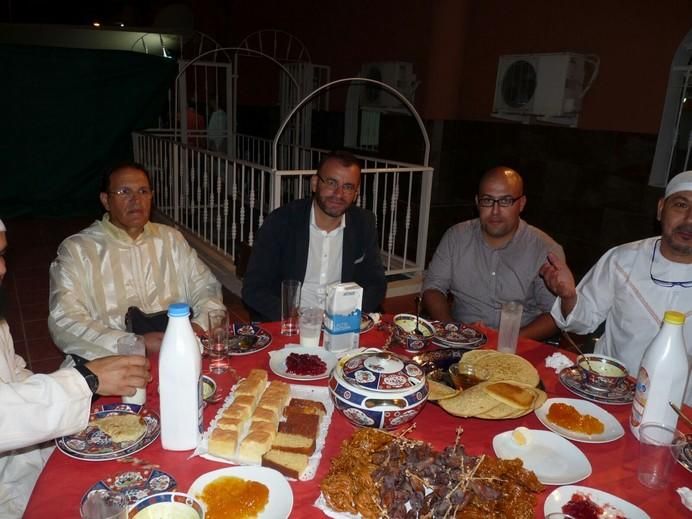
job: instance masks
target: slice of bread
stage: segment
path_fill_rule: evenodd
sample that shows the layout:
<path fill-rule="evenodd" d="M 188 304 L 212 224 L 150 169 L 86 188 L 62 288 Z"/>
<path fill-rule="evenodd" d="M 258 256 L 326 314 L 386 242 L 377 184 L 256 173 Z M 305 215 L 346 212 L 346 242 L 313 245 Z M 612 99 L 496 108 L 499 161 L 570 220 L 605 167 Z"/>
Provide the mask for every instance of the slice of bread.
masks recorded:
<path fill-rule="evenodd" d="M 312 414 L 294 413 L 289 415 L 286 421 L 279 424 L 279 432 L 281 432 L 303 436 L 314 439 L 317 437 L 320 419 L 320 415 Z"/>
<path fill-rule="evenodd" d="M 262 455 L 266 453 L 270 448 L 272 443 L 272 439 L 269 433 L 262 431 L 255 431 L 250 433 L 241 441 L 238 453 L 238 458 L 242 463 L 260 464 Z"/>
<path fill-rule="evenodd" d="M 314 453 L 316 446 L 316 442 L 314 438 L 309 438 L 304 436 L 279 432 L 272 443 L 271 447 L 274 449 L 310 455 Z"/>
<path fill-rule="evenodd" d="M 513 408 L 522 410 L 531 408 L 536 398 L 536 393 L 527 388 L 507 382 L 496 382 L 485 385 L 484 391 L 497 400 Z"/>
<path fill-rule="evenodd" d="M 262 456 L 262 465 L 277 470 L 285 476 L 298 479 L 302 476 L 309 463 L 309 459 L 307 455 L 303 454 L 272 449 Z"/>
<path fill-rule="evenodd" d="M 213 455 L 227 459 L 232 458 L 235 454 L 237 445 L 238 435 L 237 431 L 228 431 L 217 428 L 212 431 L 208 441 L 208 452 Z"/>

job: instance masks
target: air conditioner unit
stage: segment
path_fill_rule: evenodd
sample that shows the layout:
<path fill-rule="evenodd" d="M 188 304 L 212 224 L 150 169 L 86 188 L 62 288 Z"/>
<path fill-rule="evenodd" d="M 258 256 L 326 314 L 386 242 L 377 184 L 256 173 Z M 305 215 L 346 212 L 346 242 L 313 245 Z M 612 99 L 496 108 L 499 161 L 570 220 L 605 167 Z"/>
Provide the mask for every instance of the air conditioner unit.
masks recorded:
<path fill-rule="evenodd" d="M 597 75 L 599 59 L 595 56 L 564 52 L 558 53 L 513 55 L 500 56 L 496 81 L 495 93 L 492 116 L 517 120 L 526 120 L 519 116 L 529 116 L 558 123 L 562 117 L 568 124 L 573 121 L 576 125 L 576 118 L 581 110 L 582 99 Z M 589 70 L 587 83 L 587 66 Z"/>
<path fill-rule="evenodd" d="M 419 83 L 413 71 L 413 64 L 405 62 L 376 62 L 364 64 L 359 74 L 360 77 L 376 80 L 384 83 L 396 89 L 413 104 L 415 91 Z M 394 108 L 401 107 L 401 101 L 395 96 L 383 89 L 374 85 L 366 85 L 361 102 L 362 106 L 382 108 Z"/>

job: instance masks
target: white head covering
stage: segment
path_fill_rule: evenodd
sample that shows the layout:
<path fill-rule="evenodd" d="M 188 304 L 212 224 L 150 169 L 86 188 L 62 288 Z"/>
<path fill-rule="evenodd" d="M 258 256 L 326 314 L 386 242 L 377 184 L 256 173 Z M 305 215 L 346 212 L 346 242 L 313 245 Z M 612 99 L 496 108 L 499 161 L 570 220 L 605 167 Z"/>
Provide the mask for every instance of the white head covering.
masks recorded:
<path fill-rule="evenodd" d="M 692 191 L 692 171 L 686 171 L 678 174 L 669 181 L 666 188 L 664 198 L 667 198 L 673 194 L 682 191 Z"/>
<path fill-rule="evenodd" d="M 3 222 L 2 221 L 1 219 L 0 221 L 0 232 L 5 232 L 6 230 L 6 228 Z"/>

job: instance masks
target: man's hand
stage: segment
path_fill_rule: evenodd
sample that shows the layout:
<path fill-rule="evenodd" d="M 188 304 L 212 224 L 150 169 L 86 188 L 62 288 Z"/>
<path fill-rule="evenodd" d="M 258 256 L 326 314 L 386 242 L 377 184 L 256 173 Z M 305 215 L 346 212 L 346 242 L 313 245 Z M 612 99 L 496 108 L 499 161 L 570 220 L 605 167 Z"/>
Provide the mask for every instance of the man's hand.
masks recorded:
<path fill-rule="evenodd" d="M 146 350 L 149 352 L 158 353 L 160 350 L 164 334 L 163 332 L 150 332 L 143 335 L 145 343 Z"/>
<path fill-rule="evenodd" d="M 561 308 L 564 317 L 567 317 L 574 307 L 576 303 L 577 299 L 576 287 L 573 275 L 566 263 L 559 259 L 553 252 L 547 254 L 547 260 L 540 269 L 539 273 L 542 277 L 548 289 L 561 298 Z"/>
<path fill-rule="evenodd" d="M 429 289 L 424 291 L 422 297 L 423 305 L 432 319 L 441 321 L 448 322 L 453 320 L 450 310 L 446 295 L 435 289 Z"/>
<path fill-rule="evenodd" d="M 116 395 L 121 396 L 133 396 L 138 388 L 143 388 L 151 379 L 149 359 L 139 355 L 116 355 L 93 360 L 85 364 L 99 379 L 99 385 L 97 393 L 104 396 Z"/>

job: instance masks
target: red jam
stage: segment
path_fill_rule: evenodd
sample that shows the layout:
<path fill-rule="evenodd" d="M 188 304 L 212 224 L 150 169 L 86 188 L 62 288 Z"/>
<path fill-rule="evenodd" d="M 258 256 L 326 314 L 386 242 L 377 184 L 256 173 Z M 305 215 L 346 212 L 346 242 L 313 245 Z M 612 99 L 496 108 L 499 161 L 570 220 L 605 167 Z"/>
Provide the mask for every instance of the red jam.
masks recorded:
<path fill-rule="evenodd" d="M 305 376 L 313 376 L 320 375 L 326 372 L 327 366 L 318 355 L 290 353 L 286 359 L 286 367 L 288 373 Z"/>

